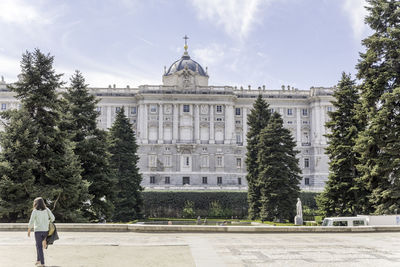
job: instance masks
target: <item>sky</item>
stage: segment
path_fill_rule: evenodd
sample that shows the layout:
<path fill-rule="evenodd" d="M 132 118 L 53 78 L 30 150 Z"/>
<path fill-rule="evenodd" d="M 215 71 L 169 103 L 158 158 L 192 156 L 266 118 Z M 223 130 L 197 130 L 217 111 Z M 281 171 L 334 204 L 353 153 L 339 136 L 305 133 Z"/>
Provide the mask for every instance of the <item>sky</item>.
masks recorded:
<path fill-rule="evenodd" d="M 250 86 L 254 88 L 264 85 L 269 89 L 280 89 L 283 84 L 306 91 L 313 86 L 331 87 L 337 84 L 343 71 L 350 73 L 355 77 L 359 52 L 364 50 L 360 41 L 372 33 L 364 22 L 366 0 L 145 0 L 0 0 L 0 73 L 7 82 L 15 82 L 20 71 L 20 61 L 23 53 L 39 48 L 43 52 L 54 56 L 54 66 L 57 73 L 64 73 L 63 80 L 67 82 L 75 70 L 80 70 L 91 87 L 105 87 L 113 83 L 118 87 L 162 84 L 164 66 L 168 67 L 183 55 L 184 35 L 188 35 L 188 50 L 190 57 L 204 67 L 208 67 L 209 85 Z"/>

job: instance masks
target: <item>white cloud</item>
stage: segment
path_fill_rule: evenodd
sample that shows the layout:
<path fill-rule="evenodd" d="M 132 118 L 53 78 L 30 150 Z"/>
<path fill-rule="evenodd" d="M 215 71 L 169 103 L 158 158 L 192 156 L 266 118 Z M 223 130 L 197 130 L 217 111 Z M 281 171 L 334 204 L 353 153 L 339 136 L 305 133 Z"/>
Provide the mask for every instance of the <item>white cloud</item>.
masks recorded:
<path fill-rule="evenodd" d="M 203 65 L 212 65 L 219 62 L 223 59 L 225 54 L 223 46 L 215 43 L 206 47 L 197 49 L 193 49 L 193 53 L 194 57 L 197 61 Z"/>
<path fill-rule="evenodd" d="M 42 15 L 40 11 L 33 5 L 28 4 L 28 2 L 20 0 L 2 0 L 0 3 L 0 20 L 1 20 L 7 23 L 13 23 L 22 25 L 32 23 L 32 22 L 46 24 L 51 22 L 46 18 L 47 17 Z"/>
<path fill-rule="evenodd" d="M 366 0 L 344 0 L 342 7 L 344 11 L 348 16 L 350 21 L 354 36 L 357 40 L 361 39 L 367 28 L 366 24 L 364 23 L 364 19 L 367 14 L 367 10 L 365 8 L 366 4 Z"/>
<path fill-rule="evenodd" d="M 7 56 L 1 55 L 0 53 L 0 75 L 5 77 L 6 82 L 13 82 L 17 80 L 17 76 L 20 72 L 21 71 L 20 66 L 20 59 L 18 58 L 14 58 Z"/>
<path fill-rule="evenodd" d="M 245 38 L 251 30 L 255 23 L 259 22 L 258 18 L 258 14 L 261 10 L 262 5 L 271 2 L 275 0 L 245 0 L 247 1 L 239 0 L 191 0 L 192 3 L 197 10 L 198 16 L 201 19 L 208 20 L 224 28 L 225 32 L 233 37 L 237 37 L 241 39 Z"/>

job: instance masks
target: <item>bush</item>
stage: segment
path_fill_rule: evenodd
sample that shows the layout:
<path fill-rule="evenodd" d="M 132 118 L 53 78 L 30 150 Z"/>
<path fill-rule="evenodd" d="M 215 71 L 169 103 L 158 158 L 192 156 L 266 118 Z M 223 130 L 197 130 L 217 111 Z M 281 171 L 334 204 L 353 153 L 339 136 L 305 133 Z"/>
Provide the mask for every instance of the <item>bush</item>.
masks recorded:
<path fill-rule="evenodd" d="M 145 217 L 157 217 L 180 218 L 189 215 L 186 202 L 189 201 L 193 203 L 193 211 L 192 218 L 199 216 L 204 217 L 231 218 L 229 217 L 247 218 L 248 203 L 247 202 L 247 191 L 172 191 L 160 190 L 158 191 L 146 191 L 142 192 L 144 203 L 144 211 Z M 319 193 L 309 192 L 301 192 L 300 196 L 303 206 L 303 214 L 308 213 L 307 209 L 311 210 L 310 215 L 314 216 L 318 215 L 315 197 Z"/>
<path fill-rule="evenodd" d="M 194 204 L 193 209 L 195 213 L 193 217 L 201 216 L 202 217 L 229 217 L 234 216 L 240 218 L 247 217 L 247 191 L 163 191 L 143 191 L 144 207 L 144 212 L 146 217 L 158 217 L 179 218 L 183 217 L 183 212 L 186 202 L 190 201 Z"/>
<path fill-rule="evenodd" d="M 185 205 L 183 209 L 183 213 L 182 211 L 183 218 L 193 218 L 195 217 L 194 204 L 192 201 L 187 201 L 186 200 Z"/>

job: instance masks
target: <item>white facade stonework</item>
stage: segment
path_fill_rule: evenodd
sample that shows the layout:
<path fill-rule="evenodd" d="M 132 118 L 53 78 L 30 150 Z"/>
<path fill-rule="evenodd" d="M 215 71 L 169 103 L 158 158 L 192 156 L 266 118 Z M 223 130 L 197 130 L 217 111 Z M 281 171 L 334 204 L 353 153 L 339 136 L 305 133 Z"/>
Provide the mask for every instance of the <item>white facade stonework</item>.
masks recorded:
<path fill-rule="evenodd" d="M 246 150 L 247 117 L 257 96 L 261 93 L 272 110 L 281 113 L 286 128 L 290 129 L 297 144 L 298 156 L 303 178 L 300 185 L 303 190 L 321 191 L 328 176 L 328 158 L 324 151 L 327 144 L 325 123 L 328 119 L 327 111 L 332 110 L 333 88 L 312 88 L 308 90 L 300 90 L 284 87 L 279 90 L 260 88 L 253 90 L 227 86 L 208 86 L 208 73 L 197 62 L 192 61 L 186 50 L 181 59 L 175 62 L 163 76 L 163 85 L 152 86 L 144 85 L 134 88 L 116 88 L 115 86 L 106 88 L 90 88 L 91 93 L 100 98 L 98 124 L 100 128 L 107 129 L 111 127 L 118 110 L 122 107 L 133 125 L 139 147 L 138 153 L 140 157 L 139 166 L 143 176 L 142 185 L 147 188 L 168 189 L 247 189 L 245 160 Z M 0 104 L 2 109 L 18 108 L 18 102 L 7 88 L 4 80 L 0 82 Z"/>

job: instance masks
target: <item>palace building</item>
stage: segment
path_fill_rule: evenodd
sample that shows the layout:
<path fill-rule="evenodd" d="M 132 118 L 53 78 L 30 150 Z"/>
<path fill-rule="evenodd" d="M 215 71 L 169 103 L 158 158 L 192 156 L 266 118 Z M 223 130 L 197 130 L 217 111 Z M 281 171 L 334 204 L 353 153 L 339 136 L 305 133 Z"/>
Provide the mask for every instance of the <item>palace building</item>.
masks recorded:
<path fill-rule="evenodd" d="M 263 86 L 256 89 L 227 86 L 213 86 L 208 84 L 209 76 L 208 71 L 190 57 L 185 44 L 184 55 L 165 70 L 162 79 L 162 85 L 143 85 L 136 88 L 118 88 L 114 85 L 107 88 L 89 88 L 92 94 L 100 98 L 97 109 L 99 113 L 98 125 L 105 130 L 111 127 L 117 113 L 123 106 L 126 114 L 133 125 L 139 147 L 138 153 L 140 157 L 139 165 L 143 178 L 142 184 L 145 188 L 162 189 L 247 190 L 245 158 L 246 150 L 247 117 L 257 96 L 261 94 L 269 104 L 272 111 L 278 111 L 282 116 L 285 127 L 291 131 L 299 152 L 298 156 L 303 178 L 300 185 L 302 190 L 321 191 L 328 176 L 328 156 L 324 153 L 327 144 L 325 123 L 328 119 L 327 112 L 332 110 L 333 88 L 317 88 L 313 87 L 309 90 L 300 90 L 283 86 L 278 90 L 267 89 Z M 18 107 L 18 102 L 7 88 L 3 78 L 0 82 L 0 98 L 1 110 Z"/>

